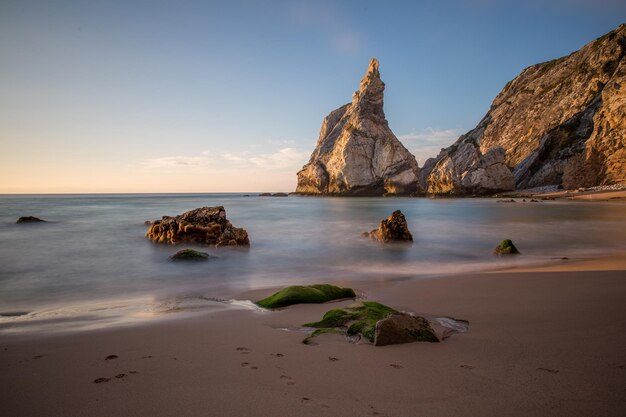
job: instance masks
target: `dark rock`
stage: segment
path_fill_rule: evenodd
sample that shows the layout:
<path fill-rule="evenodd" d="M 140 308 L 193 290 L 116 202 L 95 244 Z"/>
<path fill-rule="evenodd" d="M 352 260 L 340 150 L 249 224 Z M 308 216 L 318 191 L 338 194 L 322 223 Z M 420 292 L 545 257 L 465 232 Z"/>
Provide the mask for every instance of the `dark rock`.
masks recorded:
<path fill-rule="evenodd" d="M 147 226 L 151 225 L 152 222 L 148 220 L 146 220 L 145 222 L 144 220 L 144 225 Z"/>
<path fill-rule="evenodd" d="M 205 261 L 209 259 L 209 255 L 208 253 L 196 251 L 192 249 L 185 249 L 180 251 L 179 251 L 170 257 L 170 260 L 175 261 Z"/>
<path fill-rule="evenodd" d="M 148 238 L 159 243 L 169 243 L 174 244 L 184 242 L 213 245 L 217 247 L 224 246 L 250 246 L 248 235 L 244 229 L 234 227 L 226 218 L 224 206 L 215 207 L 204 207 L 193 210 L 174 217 L 165 216 L 160 220 L 153 221 L 147 233 Z"/>
<path fill-rule="evenodd" d="M 333 309 L 324 314 L 323 319 L 317 322 L 303 324 L 316 329 L 311 335 L 302 341 L 306 344 L 312 344 L 312 339 L 322 334 L 333 333 L 343 334 L 352 338 L 362 338 L 378 346 L 401 343 L 406 343 L 419 341 L 438 342 L 439 339 L 428 321 L 422 317 L 399 312 L 388 306 L 372 301 L 363 301 L 344 308 Z"/>
<path fill-rule="evenodd" d="M 369 233 L 369 237 L 374 240 L 377 240 L 384 243 L 391 242 L 413 241 L 412 235 L 408 228 L 408 227 L 405 217 L 400 210 L 396 210 L 386 219 L 381 221 L 379 228 L 373 230 Z M 363 233 L 362 236 L 366 237 Z"/>
<path fill-rule="evenodd" d="M 377 346 L 382 346 L 394 344 L 410 343 L 419 341 L 436 342 L 440 341 L 430 324 L 425 318 L 402 313 L 398 313 L 376 322 L 374 344 Z"/>
<path fill-rule="evenodd" d="M 350 288 L 344 288 L 327 284 L 317 284 L 308 286 L 290 286 L 279 291 L 271 296 L 256 302 L 256 304 L 262 307 L 271 309 L 284 307 L 295 304 L 304 303 L 323 303 L 334 300 L 340 299 L 355 298 L 357 294 Z"/>
<path fill-rule="evenodd" d="M 510 239 L 504 239 L 494 250 L 494 254 L 497 255 L 508 255 L 521 254 Z"/>
<path fill-rule="evenodd" d="M 273 195 L 270 193 L 262 193 L 258 195 L 261 197 L 270 197 Z"/>
<path fill-rule="evenodd" d="M 16 223 L 18 224 L 25 223 L 31 223 L 46 222 L 46 221 L 36 217 L 32 216 L 26 216 L 24 217 L 20 217 L 17 221 Z"/>
<path fill-rule="evenodd" d="M 279 193 L 275 193 L 270 196 L 274 197 L 288 197 L 288 194 L 280 192 Z"/>

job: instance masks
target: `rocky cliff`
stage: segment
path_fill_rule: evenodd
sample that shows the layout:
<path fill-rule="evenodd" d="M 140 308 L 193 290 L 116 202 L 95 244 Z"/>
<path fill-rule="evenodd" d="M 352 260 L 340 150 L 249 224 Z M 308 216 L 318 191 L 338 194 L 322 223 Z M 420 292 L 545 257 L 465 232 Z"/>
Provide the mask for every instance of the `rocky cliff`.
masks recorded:
<path fill-rule="evenodd" d="M 365 75 L 360 84 L 360 89 L 353 94 L 352 102 L 332 111 L 323 121 L 317 145 L 309 161 L 298 173 L 297 193 L 309 194 L 360 195 L 405 194 L 417 191 L 419 187 L 418 175 L 420 170 L 415 159 L 396 137 L 389 127 L 383 111 L 383 98 L 385 85 L 380 78 L 379 65 L 377 59 L 372 59 Z"/>
<path fill-rule="evenodd" d="M 476 128 L 461 136 L 454 144 L 426 162 L 420 175 L 420 184 L 429 193 L 466 194 L 528 188 L 549 185 L 561 185 L 567 189 L 626 182 L 626 24 L 586 45 L 578 51 L 564 57 L 529 67 L 507 85 L 494 100 L 489 111 Z"/>

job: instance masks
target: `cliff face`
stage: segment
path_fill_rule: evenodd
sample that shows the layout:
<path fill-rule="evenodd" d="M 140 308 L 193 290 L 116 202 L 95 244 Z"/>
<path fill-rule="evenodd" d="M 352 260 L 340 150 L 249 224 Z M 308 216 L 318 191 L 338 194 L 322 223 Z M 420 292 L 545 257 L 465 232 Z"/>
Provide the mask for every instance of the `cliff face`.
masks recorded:
<path fill-rule="evenodd" d="M 488 192 L 527 188 L 548 185 L 563 185 L 566 189 L 626 182 L 626 24 L 617 29 L 585 46 L 571 55 L 527 68 L 506 86 L 493 102 L 489 111 L 476 128 L 461 137 L 450 147 L 442 150 L 438 156 L 427 161 L 421 173 L 420 183 L 427 192 L 460 194 Z"/>
<path fill-rule="evenodd" d="M 309 162 L 298 173 L 298 183 L 296 192 L 306 194 L 363 195 L 405 194 L 417 191 L 419 187 L 418 177 L 419 169 L 414 156 L 403 146 L 390 129 L 383 110 L 383 97 L 385 85 L 380 78 L 377 59 L 372 59 L 365 75 L 360 84 L 360 89 L 354 93 L 352 102 L 332 111 L 323 121 L 318 142 Z"/>

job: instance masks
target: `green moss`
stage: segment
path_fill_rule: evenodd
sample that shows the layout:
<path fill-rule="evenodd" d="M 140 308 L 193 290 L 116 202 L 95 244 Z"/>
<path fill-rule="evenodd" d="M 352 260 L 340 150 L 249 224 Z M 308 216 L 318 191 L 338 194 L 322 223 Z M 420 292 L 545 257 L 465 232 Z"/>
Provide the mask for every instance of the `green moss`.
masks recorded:
<path fill-rule="evenodd" d="M 170 259 L 173 261 L 205 261 L 209 259 L 209 255 L 208 253 L 196 251 L 192 249 L 184 249 L 171 256 Z"/>
<path fill-rule="evenodd" d="M 256 302 L 256 304 L 262 307 L 271 309 L 285 307 L 293 304 L 306 303 L 322 303 L 339 299 L 352 298 L 356 297 L 355 291 L 350 288 L 344 288 L 327 284 L 318 284 L 309 286 L 290 286 L 279 291 L 271 296 Z"/>
<path fill-rule="evenodd" d="M 510 239 L 504 239 L 494 250 L 494 254 L 497 255 L 507 255 L 520 254 L 520 253 L 516 247 Z"/>
<path fill-rule="evenodd" d="M 314 338 L 322 334 L 334 333 L 337 334 L 344 334 L 341 330 L 333 328 L 321 328 L 323 329 L 318 329 L 316 330 L 302 341 L 303 344 L 314 344 L 313 341 Z"/>
<path fill-rule="evenodd" d="M 376 323 L 392 314 L 397 313 L 397 311 L 389 307 L 374 301 L 365 301 L 354 305 L 349 306 L 344 309 L 334 309 L 326 312 L 321 321 L 304 324 L 305 327 L 313 327 L 319 330 L 326 329 L 326 330 L 333 329 L 349 335 L 359 335 L 371 342 L 374 342 Z M 315 332 L 305 340 L 316 336 Z"/>

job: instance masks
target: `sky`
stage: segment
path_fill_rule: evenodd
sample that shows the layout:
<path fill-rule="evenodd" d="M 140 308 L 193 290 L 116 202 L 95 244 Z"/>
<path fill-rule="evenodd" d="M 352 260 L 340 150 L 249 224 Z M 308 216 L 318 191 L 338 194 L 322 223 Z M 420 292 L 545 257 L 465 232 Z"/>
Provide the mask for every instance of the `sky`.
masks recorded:
<path fill-rule="evenodd" d="M 0 193 L 101 193 L 294 191 L 297 171 L 306 163 L 315 146 L 323 118 L 332 110 L 350 101 L 372 57 L 378 58 L 385 89 L 385 112 L 391 129 L 422 165 L 426 157 L 432 157 L 478 123 L 500 90 L 526 67 L 568 54 L 626 21 L 626 2 L 614 0 L 531 0 L 520 2 L 491 0 L 441 1 L 151 1 L 0 1 Z"/>

